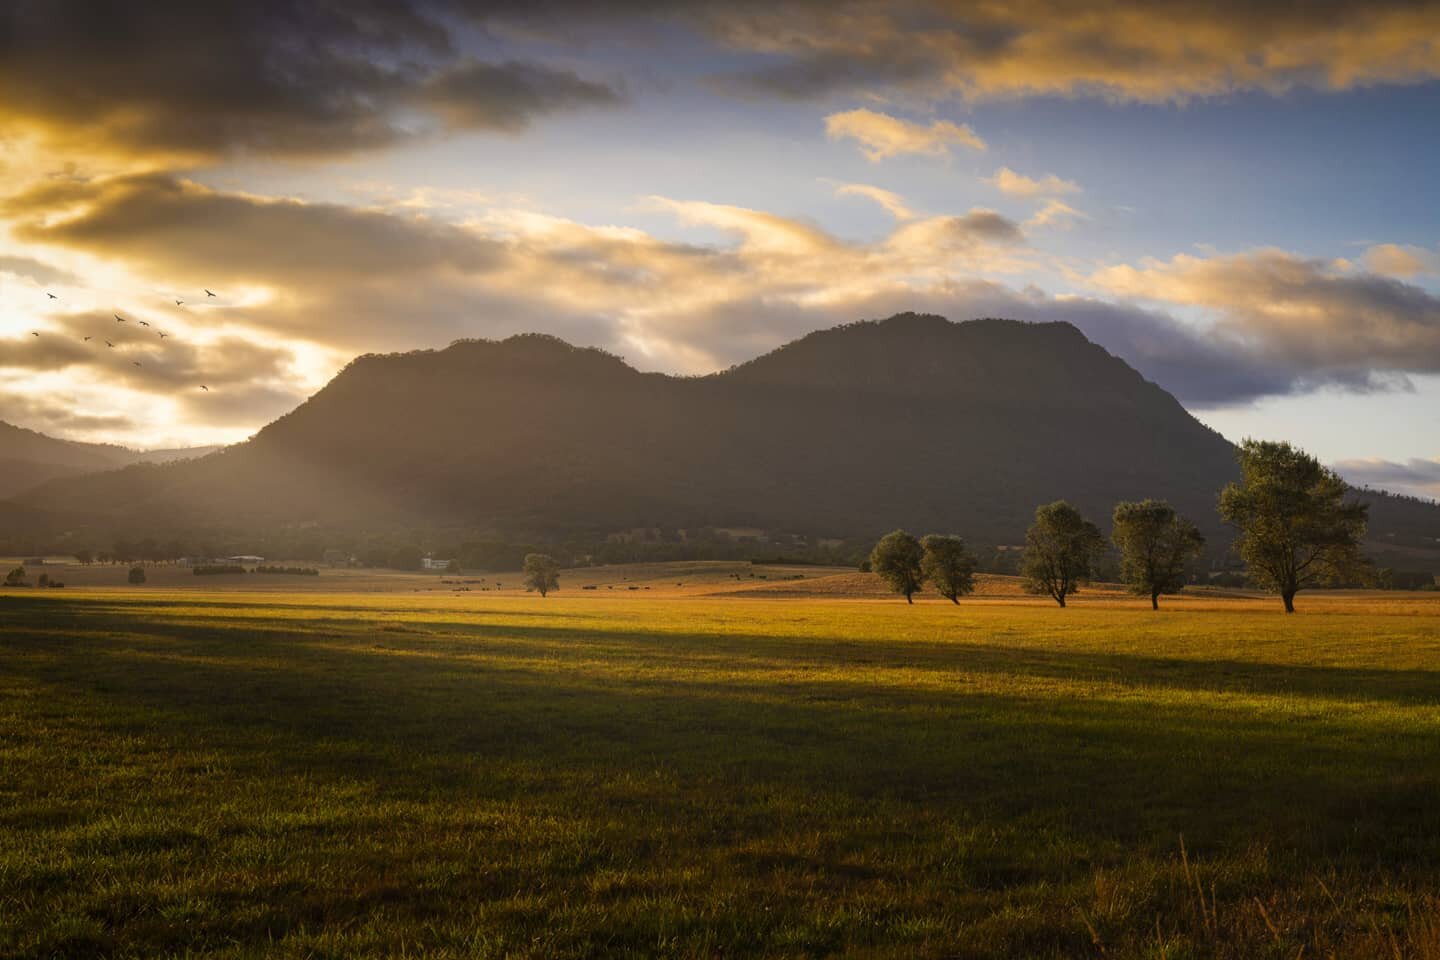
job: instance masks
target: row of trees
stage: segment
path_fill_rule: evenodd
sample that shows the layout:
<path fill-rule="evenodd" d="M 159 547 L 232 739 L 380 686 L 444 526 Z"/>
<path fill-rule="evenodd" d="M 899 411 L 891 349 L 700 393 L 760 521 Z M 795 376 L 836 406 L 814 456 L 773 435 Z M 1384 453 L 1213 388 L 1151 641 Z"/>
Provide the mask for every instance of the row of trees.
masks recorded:
<path fill-rule="evenodd" d="M 1366 526 L 1366 505 L 1346 500 L 1346 482 L 1309 455 L 1287 443 L 1246 440 L 1238 449 L 1241 478 L 1219 494 L 1219 516 L 1239 530 L 1235 547 L 1256 583 L 1280 595 L 1287 613 L 1294 612 L 1294 597 L 1302 588 L 1322 583 L 1348 582 L 1365 576 L 1369 567 L 1359 548 Z M 1113 512 L 1111 541 L 1120 554 L 1120 577 L 1137 595 L 1148 596 L 1155 610 L 1160 596 L 1179 592 L 1186 583 L 1187 566 L 1204 550 L 1205 540 L 1196 525 L 1161 500 L 1117 504 Z M 1020 569 L 1027 591 L 1052 597 L 1060 606 L 1088 580 L 1109 544 L 1099 528 L 1063 499 L 1038 508 L 1027 536 Z M 899 529 L 879 540 L 870 556 L 870 568 L 910 602 L 926 581 L 951 602 L 973 591 L 976 560 L 959 537 L 931 535 L 920 540 Z"/>

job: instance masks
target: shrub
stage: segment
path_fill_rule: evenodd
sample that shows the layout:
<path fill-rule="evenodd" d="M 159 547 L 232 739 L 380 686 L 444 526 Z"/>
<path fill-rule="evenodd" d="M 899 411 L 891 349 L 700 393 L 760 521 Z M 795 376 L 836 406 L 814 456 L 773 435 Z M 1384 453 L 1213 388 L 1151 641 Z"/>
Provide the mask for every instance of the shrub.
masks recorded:
<path fill-rule="evenodd" d="M 193 570 L 194 575 L 200 576 L 207 575 L 222 575 L 243 574 L 247 572 L 243 566 L 236 564 L 197 565 Z"/>
<path fill-rule="evenodd" d="M 130 570 L 128 576 L 128 582 L 131 584 L 144 584 L 147 578 L 144 568 L 139 566 L 133 566 Z"/>

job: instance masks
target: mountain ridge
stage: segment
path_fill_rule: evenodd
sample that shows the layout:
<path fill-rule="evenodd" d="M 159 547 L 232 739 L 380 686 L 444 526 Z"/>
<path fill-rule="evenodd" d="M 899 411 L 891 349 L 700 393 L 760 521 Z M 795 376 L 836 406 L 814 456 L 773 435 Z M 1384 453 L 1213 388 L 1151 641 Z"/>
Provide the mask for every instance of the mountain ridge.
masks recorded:
<path fill-rule="evenodd" d="M 1221 538 L 1214 497 L 1235 474 L 1233 445 L 1185 411 L 1175 398 L 1069 325 L 986 319 L 955 323 L 934 315 L 904 314 L 815 332 L 728 370 L 693 378 L 641 372 L 611 353 L 540 334 L 455 342 L 444 348 L 357 357 L 310 399 L 242 443 L 200 459 L 57 481 L 45 487 L 43 502 L 84 503 L 99 516 L 138 527 L 201 527 L 219 522 L 266 525 L 316 524 L 351 529 L 412 525 L 604 534 L 632 527 L 759 527 L 834 538 L 866 538 L 896 527 L 956 532 L 991 544 L 1018 543 L 1037 503 L 1065 497 L 1102 523 L 1117 500 L 1162 496 Z"/>

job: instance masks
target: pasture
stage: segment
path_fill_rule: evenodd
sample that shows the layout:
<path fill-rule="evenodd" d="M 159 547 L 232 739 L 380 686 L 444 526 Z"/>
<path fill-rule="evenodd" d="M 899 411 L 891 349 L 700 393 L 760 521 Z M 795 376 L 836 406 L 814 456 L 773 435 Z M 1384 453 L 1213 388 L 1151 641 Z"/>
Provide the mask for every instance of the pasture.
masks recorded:
<path fill-rule="evenodd" d="M 799 581 L 744 583 L 711 570 L 709 595 L 668 569 L 550 596 L 406 588 L 386 593 L 338 592 L 327 577 L 295 587 L 224 589 L 202 577 L 161 587 L 0 592 L 0 956 L 433 957 L 1440 957 L 1440 605 L 1432 595 L 1301 596 L 1299 614 L 1283 616 L 1276 600 L 1181 598 L 1160 610 L 1101 591 L 1066 610 L 994 590 L 964 605 L 849 599 L 818 570 L 810 595 Z"/>

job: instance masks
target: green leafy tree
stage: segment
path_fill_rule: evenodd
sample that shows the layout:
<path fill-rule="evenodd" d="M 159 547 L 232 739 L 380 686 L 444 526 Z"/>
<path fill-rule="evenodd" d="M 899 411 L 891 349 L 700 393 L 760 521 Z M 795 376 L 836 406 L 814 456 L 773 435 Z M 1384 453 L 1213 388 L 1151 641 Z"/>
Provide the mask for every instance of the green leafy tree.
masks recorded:
<path fill-rule="evenodd" d="M 1158 609 L 1158 596 L 1177 593 L 1184 588 L 1187 563 L 1204 549 L 1205 540 L 1195 525 L 1163 501 L 1148 499 L 1142 502 L 1122 502 L 1114 509 L 1112 540 L 1121 553 L 1121 577 L 1137 595 L 1150 597 L 1153 609 Z"/>
<path fill-rule="evenodd" d="M 869 558 L 871 570 L 878 575 L 897 593 L 903 594 L 909 603 L 913 603 L 913 594 L 920 590 L 924 579 L 921 567 L 923 556 L 923 547 L 917 539 L 903 530 L 896 530 L 884 536 L 874 547 Z"/>
<path fill-rule="evenodd" d="M 1221 491 L 1219 509 L 1222 518 L 1240 529 L 1236 547 L 1255 582 L 1280 594 L 1287 613 L 1293 613 L 1295 593 L 1308 586 L 1364 578 L 1369 565 L 1359 550 L 1366 528 L 1367 506 L 1344 499 L 1349 487 L 1336 473 L 1322 466 L 1315 458 L 1288 443 L 1246 440 L 1237 449 L 1242 478 Z"/>
<path fill-rule="evenodd" d="M 1025 551 L 1020 565 L 1026 591 L 1033 593 L 1050 595 L 1062 607 L 1066 607 L 1066 597 L 1078 591 L 1079 585 L 1090 577 L 1095 563 L 1105 546 L 1105 539 L 1097 527 L 1082 516 L 1078 509 L 1064 500 L 1037 507 L 1034 522 L 1027 532 Z"/>
<path fill-rule="evenodd" d="M 526 555 L 523 565 L 523 582 L 527 589 L 537 591 L 544 598 L 550 591 L 558 589 L 560 566 L 554 558 L 545 554 L 531 553 Z"/>
<path fill-rule="evenodd" d="M 924 580 L 932 584 L 942 596 L 958 604 L 958 597 L 973 592 L 976 559 L 968 550 L 963 539 L 958 536 L 932 535 L 924 536 L 921 542 L 923 553 L 921 560 L 921 570 Z"/>
<path fill-rule="evenodd" d="M 144 568 L 140 566 L 133 566 L 130 570 L 128 576 L 128 582 L 131 584 L 144 584 L 147 578 Z"/>

